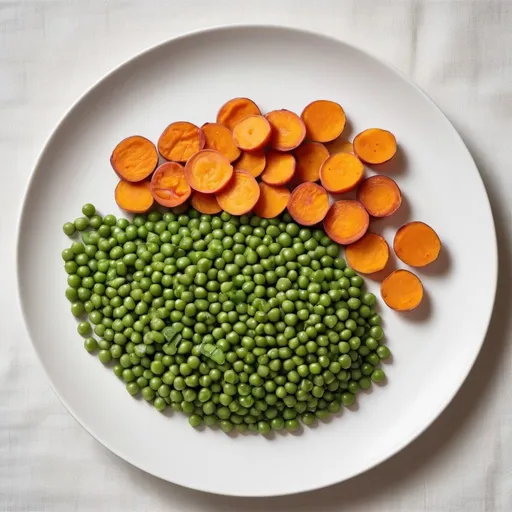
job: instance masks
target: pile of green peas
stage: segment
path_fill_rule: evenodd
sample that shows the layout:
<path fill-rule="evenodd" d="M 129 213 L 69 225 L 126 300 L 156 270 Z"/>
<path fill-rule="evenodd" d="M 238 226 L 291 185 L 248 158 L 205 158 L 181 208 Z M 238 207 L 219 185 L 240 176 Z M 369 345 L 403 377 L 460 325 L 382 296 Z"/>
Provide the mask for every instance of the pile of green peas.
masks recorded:
<path fill-rule="evenodd" d="M 140 395 L 160 412 L 167 408 L 187 414 L 192 427 L 218 425 L 222 431 L 250 431 L 266 434 L 273 430 L 297 431 L 302 423 L 308 426 L 355 403 L 356 393 L 386 379 L 379 363 L 391 356 L 388 347 L 381 343 L 384 335 L 374 295 L 363 290 L 363 281 L 339 255 L 339 247 L 322 230 L 299 227 L 287 213 L 275 219 L 263 219 L 254 215 L 232 216 L 225 212 L 215 216 L 203 215 L 193 209 L 136 215 L 131 221 L 111 215 L 99 216 L 94 206 L 86 203 L 82 210 L 84 216 L 63 225 L 64 233 L 72 237 L 78 231 L 82 237 L 62 252 L 68 285 L 65 295 L 71 303 L 71 313 L 81 320 L 77 328 L 87 351 L 92 352 L 124 382 L 129 395 Z"/>

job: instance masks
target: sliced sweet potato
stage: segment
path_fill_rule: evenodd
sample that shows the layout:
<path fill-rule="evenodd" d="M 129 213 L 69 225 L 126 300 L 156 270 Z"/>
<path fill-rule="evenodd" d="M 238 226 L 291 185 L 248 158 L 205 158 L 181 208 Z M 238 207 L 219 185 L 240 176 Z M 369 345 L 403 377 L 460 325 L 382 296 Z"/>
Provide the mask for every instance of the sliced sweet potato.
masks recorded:
<path fill-rule="evenodd" d="M 423 287 L 421 281 L 415 274 L 403 269 L 399 269 L 391 273 L 381 284 L 381 295 L 385 303 L 391 308 L 397 311 L 409 311 L 414 309 L 421 303 L 423 296 Z"/>
<path fill-rule="evenodd" d="M 271 133 L 271 128 L 270 124 L 264 116 L 258 115 L 252 115 L 238 122 L 233 129 L 233 137 L 236 144 L 239 148 L 245 151 L 253 151 L 261 149 L 267 144 L 270 139 Z"/>
<path fill-rule="evenodd" d="M 326 148 L 327 148 L 330 154 L 340 153 L 341 152 L 350 153 L 354 153 L 353 145 L 352 142 L 346 140 L 341 137 L 331 142 L 326 144 Z"/>
<path fill-rule="evenodd" d="M 229 181 L 233 174 L 233 168 L 227 157 L 216 151 L 212 150 L 201 150 L 193 155 L 188 161 L 185 167 L 185 175 L 189 184 L 194 190 L 205 193 L 215 193 L 222 189 Z"/>
<path fill-rule="evenodd" d="M 290 151 L 298 147 L 304 140 L 306 133 L 306 129 L 302 120 L 293 112 L 284 109 L 270 112 L 265 116 L 269 122 L 272 128 L 272 132 L 270 140 L 270 146 L 274 149 L 280 151 Z"/>
<path fill-rule="evenodd" d="M 205 149 L 212 149 L 226 156 L 229 160 L 231 162 L 235 161 L 240 155 L 240 151 L 233 138 L 233 135 L 227 127 L 219 123 L 205 123 L 201 128 L 205 136 Z"/>
<path fill-rule="evenodd" d="M 158 149 L 160 153 L 166 160 L 180 162 L 186 162 L 194 154 L 203 148 L 206 142 L 204 134 L 201 129 L 192 123 L 184 122 L 175 122 L 169 125 L 164 131 L 160 137 L 158 143 Z"/>
<path fill-rule="evenodd" d="M 422 222 L 415 221 L 406 224 L 399 229 L 395 236 L 393 246 L 397 257 L 405 263 L 414 267 L 422 267 L 431 263 L 437 259 L 441 249 L 441 242 L 436 232 L 429 226 Z"/>
<path fill-rule="evenodd" d="M 259 199 L 252 211 L 257 215 L 264 218 L 274 218 L 281 214 L 287 206 L 290 195 L 290 191 L 285 186 L 272 186 L 265 183 L 259 183 L 260 193 Z"/>
<path fill-rule="evenodd" d="M 389 161 L 395 154 L 397 149 L 397 145 L 395 137 L 392 133 L 386 130 L 378 128 L 371 128 L 359 133 L 354 139 L 353 145 L 355 154 L 363 161 L 369 164 L 379 164 Z"/>
<path fill-rule="evenodd" d="M 166 162 L 158 167 L 152 177 L 150 184 L 151 193 L 156 202 L 163 206 L 171 208 L 184 203 L 191 196 L 191 188 L 185 176 L 185 170 L 183 166 L 176 162 Z"/>
<path fill-rule="evenodd" d="M 389 247 L 385 239 L 381 236 L 375 233 L 367 232 L 364 236 L 354 243 L 347 246 L 345 250 L 345 255 L 347 262 L 352 268 L 358 272 L 366 274 L 370 274 L 384 269 L 389 259 Z"/>
<path fill-rule="evenodd" d="M 337 138 L 342 132 L 345 126 L 346 120 L 345 114 L 343 108 L 337 103 L 327 100 L 317 100 L 307 105 L 302 112 L 301 117 L 306 127 L 306 133 L 309 140 L 320 142 L 328 142 Z"/>
<path fill-rule="evenodd" d="M 327 191 L 318 184 L 310 182 L 305 182 L 294 189 L 290 196 L 288 203 L 288 211 L 297 223 L 307 226 L 313 225 L 323 220 L 326 215 L 329 208 L 329 199 Z"/>
<path fill-rule="evenodd" d="M 357 192 L 357 198 L 365 207 L 369 214 L 375 217 L 385 217 L 391 215 L 400 207 L 402 200 L 401 192 L 396 182 L 387 176 L 379 175 L 375 175 L 363 180 Z"/>
<path fill-rule="evenodd" d="M 220 207 L 214 194 L 205 194 L 200 192 L 194 191 L 191 198 L 191 206 L 201 213 L 208 215 L 213 215 L 218 213 L 222 211 L 222 208 Z"/>
<path fill-rule="evenodd" d="M 349 153 L 337 153 L 329 157 L 322 165 L 320 171 L 320 179 L 322 184 L 327 191 L 334 193 L 342 193 L 347 192 L 355 188 L 363 178 L 364 172 L 364 166 L 360 160 L 354 155 Z"/>
<path fill-rule="evenodd" d="M 261 113 L 259 108 L 252 100 L 242 97 L 234 98 L 225 103 L 220 109 L 217 115 L 217 123 L 220 123 L 232 130 L 238 122 L 252 115 L 260 115 Z"/>
<path fill-rule="evenodd" d="M 231 181 L 220 191 L 216 193 L 216 198 L 218 203 L 221 208 L 232 215 L 242 215 L 247 213 L 253 209 L 259 198 L 260 194 L 260 189 L 256 180 L 251 174 L 245 171 L 238 170 L 234 172 Z"/>
<path fill-rule="evenodd" d="M 266 163 L 266 158 L 265 153 L 262 149 L 261 151 L 247 152 L 243 152 L 241 156 L 234 165 L 234 170 L 244 170 L 248 172 L 255 177 L 258 177 L 263 171 L 265 167 Z"/>
<path fill-rule="evenodd" d="M 117 175 L 122 179 L 126 181 L 135 182 L 141 181 L 148 177 L 155 169 L 158 163 L 158 153 L 154 144 L 147 139 L 141 136 L 133 136 L 124 139 L 114 148 L 110 160 L 112 166 Z"/>
<path fill-rule="evenodd" d="M 268 152 L 266 159 L 266 165 L 261 177 L 262 181 L 270 185 L 282 185 L 289 182 L 294 175 L 296 166 L 296 162 L 294 156 L 289 153 L 283 153 L 272 150 Z"/>
<path fill-rule="evenodd" d="M 120 180 L 115 189 L 115 200 L 120 208 L 126 211 L 136 213 L 145 213 L 153 205 L 154 199 L 151 193 L 149 181 L 129 182 L 124 180 Z"/>
<path fill-rule="evenodd" d="M 297 164 L 295 176 L 299 182 L 313 182 L 318 181 L 319 177 L 320 168 L 325 161 L 329 157 L 329 153 L 327 149 L 322 143 L 316 142 L 307 142 L 300 145 L 294 152 L 296 158 Z"/>
<path fill-rule="evenodd" d="M 369 226 L 369 216 L 363 205 L 359 201 L 351 200 L 340 200 L 333 204 L 327 213 L 324 220 L 324 228 L 329 237 L 333 240 L 342 245 L 348 245 L 354 243 L 364 236 Z"/>

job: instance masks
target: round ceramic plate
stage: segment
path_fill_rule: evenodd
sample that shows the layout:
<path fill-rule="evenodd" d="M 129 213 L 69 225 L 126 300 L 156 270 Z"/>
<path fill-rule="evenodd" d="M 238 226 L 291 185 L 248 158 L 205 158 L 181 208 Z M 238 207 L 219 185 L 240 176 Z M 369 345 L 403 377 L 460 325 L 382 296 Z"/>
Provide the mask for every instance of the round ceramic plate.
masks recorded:
<path fill-rule="evenodd" d="M 199 32 L 171 40 L 134 58 L 104 78 L 75 104 L 51 136 L 34 171 L 25 202 L 19 231 L 18 272 L 21 302 L 32 341 L 56 393 L 75 418 L 100 442 L 128 462 L 160 478 L 198 490 L 237 496 L 272 496 L 310 490 L 348 479 L 389 458 L 417 437 L 447 406 L 471 369 L 485 337 L 495 294 L 497 263 L 495 232 L 487 195 L 473 160 L 454 128 L 426 95 L 397 71 L 345 43 L 318 35 L 276 27 L 232 27 Z M 117 179 L 108 162 L 113 147 L 124 137 L 137 133 L 156 141 L 165 126 L 175 120 L 189 120 L 199 125 L 214 120 L 219 106 L 236 95 L 253 98 L 263 111 L 285 108 L 298 112 L 313 99 L 331 99 L 342 104 L 350 121 L 345 133 L 348 138 L 367 127 L 383 127 L 395 133 L 401 150 L 391 163 L 380 168 L 396 178 L 406 198 L 400 210 L 388 220 L 373 225 L 391 241 L 397 226 L 416 218 L 435 227 L 444 245 L 439 261 L 418 273 L 427 289 L 423 305 L 411 314 L 398 314 L 382 306 L 388 344 L 395 357 L 387 367 L 388 383 L 359 398 L 357 407 L 297 435 L 276 435 L 270 438 L 254 435 L 228 436 L 219 431 L 192 429 L 184 416 L 161 414 L 141 400 L 131 399 L 122 383 L 94 357 L 86 353 L 64 294 L 66 279 L 60 252 L 69 243 L 60 226 L 80 215 L 81 204 L 92 202 L 104 213 L 122 214 L 115 205 L 113 192 Z M 486 277 L 475 281 L 476 268 L 486 268 Z M 378 293 L 378 281 L 367 280 L 372 291 Z"/>

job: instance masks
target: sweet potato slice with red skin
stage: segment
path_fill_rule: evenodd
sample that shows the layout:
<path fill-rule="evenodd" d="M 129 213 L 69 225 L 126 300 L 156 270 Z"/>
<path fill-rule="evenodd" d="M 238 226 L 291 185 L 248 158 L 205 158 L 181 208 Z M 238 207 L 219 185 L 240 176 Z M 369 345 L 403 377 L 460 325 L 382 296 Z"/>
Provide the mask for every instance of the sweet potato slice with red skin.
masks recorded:
<path fill-rule="evenodd" d="M 199 151 L 204 147 L 206 140 L 204 134 L 200 128 L 193 124 L 188 122 L 181 121 L 179 122 L 171 123 L 164 131 L 160 137 L 158 143 L 158 149 L 163 158 L 169 161 L 174 161 L 183 163 L 188 161 L 190 157 Z"/>
<path fill-rule="evenodd" d="M 151 192 L 156 202 L 163 206 L 171 208 L 184 203 L 191 196 L 191 188 L 186 179 L 184 167 L 180 164 L 176 162 L 166 162 L 158 167 L 152 177 L 150 184 Z"/>
<path fill-rule="evenodd" d="M 320 180 L 322 184 L 327 191 L 333 193 L 345 193 L 355 188 L 361 181 L 364 175 L 364 165 L 356 156 L 349 153 L 337 153 L 329 157 L 322 165 L 320 171 Z"/>
<path fill-rule="evenodd" d="M 270 139 L 270 144 L 271 148 L 280 151 L 291 151 L 298 147 L 304 140 L 306 133 L 306 129 L 302 120 L 294 112 L 283 109 L 273 111 L 266 114 L 266 117 L 272 128 L 272 133 Z"/>
<path fill-rule="evenodd" d="M 267 153 L 266 160 L 266 165 L 261 177 L 262 181 L 270 185 L 279 186 L 288 183 L 294 175 L 296 167 L 296 162 L 294 156 L 290 153 L 283 153 L 271 150 Z"/>
<path fill-rule="evenodd" d="M 296 179 L 300 182 L 315 182 L 319 180 L 319 175 L 321 166 L 329 156 L 329 153 L 327 149 L 322 143 L 316 142 L 305 142 L 298 147 L 294 152 L 297 163 L 295 175 Z"/>
<path fill-rule="evenodd" d="M 391 215 L 398 210 L 401 205 L 402 199 L 401 191 L 395 181 L 386 176 L 380 175 L 374 175 L 362 181 L 357 192 L 357 198 L 363 204 L 370 215 L 374 217 L 386 217 Z"/>
<path fill-rule="evenodd" d="M 144 213 L 152 207 L 154 200 L 150 188 L 150 183 L 148 180 L 136 182 L 129 182 L 124 180 L 120 180 L 115 189 L 115 200 L 120 208 L 126 211 L 136 213 Z"/>
<path fill-rule="evenodd" d="M 236 144 L 239 148 L 245 151 L 256 151 L 261 149 L 267 144 L 270 139 L 272 129 L 271 128 L 270 124 L 264 116 L 258 115 L 252 115 L 238 122 L 233 129 L 233 137 Z"/>
<path fill-rule="evenodd" d="M 436 232 L 428 225 L 422 222 L 416 221 L 406 224 L 397 230 L 394 240 L 393 245 L 395 253 L 400 260 L 409 265 L 415 267 L 423 267 L 433 262 L 438 258 L 441 248 L 441 242 Z"/>
<path fill-rule="evenodd" d="M 227 157 L 216 151 L 212 150 L 201 150 L 192 156 L 187 163 L 185 167 L 185 175 L 189 184 L 193 189 L 203 193 L 215 193 L 222 189 L 230 180 L 233 174 L 233 168 Z"/>
<path fill-rule="evenodd" d="M 360 133 L 354 138 L 353 145 L 355 154 L 364 162 L 371 164 L 381 164 L 390 160 L 395 154 L 397 150 L 397 145 L 395 137 L 391 132 L 378 128 L 370 128 Z"/>
<path fill-rule="evenodd" d="M 306 135 L 309 140 L 320 142 L 329 142 L 339 137 L 345 127 L 346 119 L 343 108 L 337 103 L 327 100 L 317 100 L 307 105 L 302 112 L 301 117 L 306 127 Z"/>
<path fill-rule="evenodd" d="M 222 211 L 222 209 L 219 205 L 215 196 L 215 194 L 205 194 L 200 192 L 194 191 L 191 198 L 191 206 L 201 213 L 207 215 L 213 215 L 218 213 Z"/>
<path fill-rule="evenodd" d="M 231 162 L 235 161 L 240 155 L 240 150 L 235 143 L 232 132 L 225 126 L 219 123 L 205 123 L 201 128 L 205 136 L 205 144 L 204 149 L 212 149 L 226 156 L 229 160 Z"/>
<path fill-rule="evenodd" d="M 238 97 L 239 98 L 234 98 L 226 102 L 220 109 L 217 115 L 217 123 L 220 123 L 232 130 L 238 122 L 252 115 L 260 115 L 261 113 L 259 108 L 250 98 Z"/>
<path fill-rule="evenodd" d="M 260 193 L 260 189 L 256 180 L 251 174 L 245 171 L 238 170 L 234 172 L 231 180 L 223 189 L 216 193 L 216 198 L 219 205 L 224 211 L 237 216 L 245 214 L 251 211 L 259 199 Z"/>
<path fill-rule="evenodd" d="M 122 140 L 113 150 L 110 160 L 112 167 L 118 176 L 123 180 L 133 182 L 141 181 L 147 178 L 156 168 L 158 164 L 158 153 L 154 144 L 147 139 L 141 136 L 132 136 Z"/>
<path fill-rule="evenodd" d="M 288 201 L 288 211 L 297 223 L 306 226 L 310 226 L 322 221 L 326 215 L 329 208 L 329 199 L 327 191 L 318 184 L 310 182 L 305 182 L 294 189 Z"/>
<path fill-rule="evenodd" d="M 340 200 L 333 204 L 327 213 L 324 220 L 324 229 L 330 238 L 341 245 L 348 245 L 354 243 L 364 236 L 369 226 L 369 215 L 363 206 L 359 201 L 351 200 Z"/>
<path fill-rule="evenodd" d="M 290 195 L 290 191 L 285 186 L 272 186 L 262 182 L 263 183 L 259 183 L 260 192 L 260 196 L 258 201 L 254 207 L 253 212 L 260 217 L 269 219 L 274 218 L 281 214 L 286 208 Z"/>
<path fill-rule="evenodd" d="M 347 262 L 355 271 L 366 274 L 374 273 L 384 269 L 388 263 L 389 257 L 389 247 L 385 239 L 381 236 L 375 233 L 367 232 L 363 237 L 356 242 L 349 245 L 345 248 L 345 255 Z"/>
<path fill-rule="evenodd" d="M 404 269 L 400 269 L 391 273 L 381 284 L 381 296 L 388 307 L 397 311 L 410 311 L 416 308 L 421 303 L 424 293 L 422 284 L 419 278 L 415 274 Z"/>
<path fill-rule="evenodd" d="M 258 151 L 250 152 L 243 152 L 240 158 L 235 162 L 234 167 L 235 170 L 244 170 L 248 172 L 255 177 L 258 177 L 263 171 L 266 165 L 266 159 L 265 152 L 262 150 Z"/>

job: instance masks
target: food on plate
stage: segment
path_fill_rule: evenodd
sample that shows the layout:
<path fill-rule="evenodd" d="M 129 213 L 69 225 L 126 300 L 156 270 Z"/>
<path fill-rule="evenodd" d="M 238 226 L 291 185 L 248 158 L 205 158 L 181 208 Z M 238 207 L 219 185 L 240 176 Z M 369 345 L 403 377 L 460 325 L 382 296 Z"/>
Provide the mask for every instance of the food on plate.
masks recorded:
<path fill-rule="evenodd" d="M 132 182 L 120 180 L 115 189 L 115 200 L 119 207 L 126 211 L 134 213 L 143 213 L 149 210 L 154 203 L 154 199 L 151 190 L 150 182 L 148 181 Z"/>
<path fill-rule="evenodd" d="M 341 105 L 332 101 L 324 100 L 316 100 L 307 105 L 302 112 L 301 117 L 306 127 L 306 135 L 309 140 L 319 142 L 328 142 L 332 141 L 340 136 L 345 126 L 346 119 L 344 111 Z"/>
<path fill-rule="evenodd" d="M 242 215 L 251 211 L 259 199 L 260 193 L 260 189 L 256 180 L 251 174 L 245 171 L 234 171 L 233 176 L 226 186 L 216 193 L 216 198 L 219 205 L 222 209 L 232 215 Z"/>
<path fill-rule="evenodd" d="M 238 122 L 233 129 L 233 138 L 239 149 L 246 151 L 255 151 L 264 148 L 270 140 L 271 132 L 271 128 L 270 124 L 264 116 L 260 115 L 252 115 Z"/>
<path fill-rule="evenodd" d="M 319 180 L 319 175 L 321 166 L 329 156 L 329 153 L 327 149 L 322 143 L 314 142 L 305 142 L 298 147 L 294 152 L 297 164 L 296 169 L 296 177 L 298 181 L 302 183 L 307 181 L 314 182 Z"/>
<path fill-rule="evenodd" d="M 213 215 L 221 212 L 222 208 L 220 207 L 214 194 L 205 194 L 200 192 L 194 191 L 191 197 L 191 206 L 201 213 L 204 214 Z"/>
<path fill-rule="evenodd" d="M 157 168 L 151 179 L 150 186 L 151 193 L 156 202 L 165 207 L 174 207 L 184 203 L 191 196 L 191 188 L 185 176 L 185 170 L 183 166 L 176 162 L 166 162 Z"/>
<path fill-rule="evenodd" d="M 194 154 L 188 161 L 185 167 L 185 175 L 188 182 L 192 189 L 204 193 L 215 193 L 221 190 L 229 181 L 233 175 L 233 168 L 228 158 L 216 151 L 212 150 L 201 150 Z"/>
<path fill-rule="evenodd" d="M 158 153 L 154 144 L 146 138 L 139 136 L 133 136 L 124 139 L 115 147 L 110 158 L 110 162 L 114 170 L 120 178 L 126 181 L 135 182 L 141 181 L 145 179 L 154 171 L 158 164 Z"/>
<path fill-rule="evenodd" d="M 323 163 L 320 169 L 319 175 L 322 185 L 328 192 L 335 193 L 345 193 L 355 188 L 361 181 L 364 175 L 364 166 L 360 160 L 353 154 L 342 152 L 329 156 Z"/>
<path fill-rule="evenodd" d="M 369 274 L 377 272 L 385 268 L 389 259 L 389 247 L 385 239 L 380 235 L 368 231 L 364 236 L 357 241 L 349 245 L 345 249 L 345 256 L 348 264 L 355 270 L 364 274 Z"/>
<path fill-rule="evenodd" d="M 264 169 L 266 164 L 266 158 L 265 151 L 261 150 L 260 151 L 246 152 L 244 151 L 238 160 L 235 162 L 234 167 L 235 170 L 244 170 L 248 172 L 255 177 L 260 176 Z"/>
<path fill-rule="evenodd" d="M 257 105 L 251 100 L 247 98 L 239 97 L 241 98 L 234 98 L 226 102 L 220 109 L 217 115 L 217 123 L 221 123 L 231 130 L 232 130 L 238 122 L 252 115 L 260 115 L 261 113 Z"/>
<path fill-rule="evenodd" d="M 268 112 L 265 116 L 269 122 L 272 128 L 272 132 L 270 140 L 270 144 L 271 148 L 280 151 L 291 151 L 298 147 L 304 140 L 306 133 L 306 129 L 302 120 L 294 113 L 285 109 Z"/>
<path fill-rule="evenodd" d="M 421 303 L 423 296 L 423 287 L 421 281 L 416 275 L 409 271 L 404 269 L 400 269 L 393 272 L 382 282 L 381 289 L 381 294 L 384 301 L 390 308 L 399 311 L 410 311 L 416 308 Z"/>
<path fill-rule="evenodd" d="M 205 147 L 206 140 L 205 135 L 201 129 L 195 125 L 189 122 L 184 121 L 171 123 L 164 131 L 158 141 L 158 152 L 167 160 L 183 163 L 187 162 L 190 157 Z"/>
<path fill-rule="evenodd" d="M 232 132 L 225 126 L 219 123 L 205 123 L 201 128 L 202 131 L 205 137 L 205 144 L 204 149 L 211 149 L 217 151 L 225 156 L 232 162 L 236 160 L 240 155 L 240 150 L 235 143 Z"/>
<path fill-rule="evenodd" d="M 423 267 L 433 262 L 438 258 L 441 248 L 441 242 L 436 232 L 428 225 L 422 222 L 414 221 L 406 224 L 399 229 L 395 235 L 393 245 L 395 253 L 400 260 L 409 265 L 415 267 Z"/>
<path fill-rule="evenodd" d="M 397 145 L 396 140 L 393 134 L 386 130 L 378 128 L 370 128 L 360 133 L 354 138 L 353 145 L 355 154 L 363 161 L 369 164 L 381 164 L 390 160 L 395 154 L 397 150 Z"/>
<path fill-rule="evenodd" d="M 296 167 L 296 161 L 294 157 L 291 153 L 283 153 L 275 150 L 271 150 L 267 153 L 265 169 L 261 175 L 262 181 L 270 185 L 283 185 L 289 182 L 294 175 Z"/>
<path fill-rule="evenodd" d="M 368 213 L 364 207 L 359 201 L 353 200 L 341 200 L 334 203 L 330 208 L 325 217 L 323 225 L 326 232 L 331 239 L 342 245 L 348 245 L 353 243 L 362 238 L 368 229 L 369 223 L 369 217 Z"/>
<path fill-rule="evenodd" d="M 259 182 L 260 194 L 258 201 L 253 208 L 253 212 L 260 217 L 268 219 L 277 217 L 279 215 L 286 209 L 290 195 L 290 191 L 284 186 L 275 186 L 269 185 L 263 182 Z"/>
<path fill-rule="evenodd" d="M 327 192 L 324 188 L 315 183 L 305 182 L 294 189 L 288 201 L 288 211 L 294 220 L 298 223 L 305 226 L 310 226 L 318 223 L 322 221 L 326 215 L 329 208 L 329 200 Z"/>
<path fill-rule="evenodd" d="M 401 205 L 402 199 L 401 192 L 396 182 L 387 176 L 379 175 L 374 175 L 362 181 L 358 189 L 357 196 L 358 200 L 363 204 L 370 215 L 374 217 L 386 217 L 393 214 Z"/>

